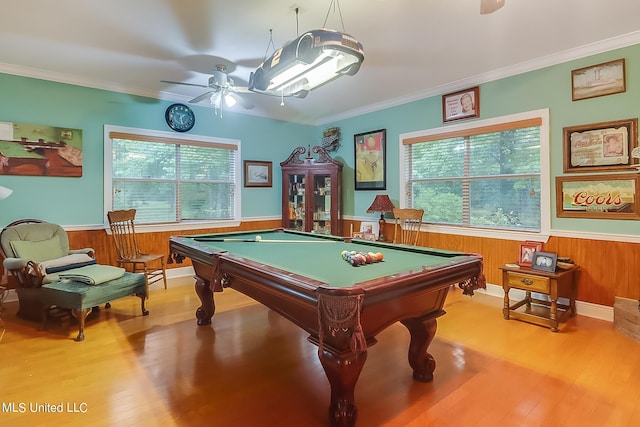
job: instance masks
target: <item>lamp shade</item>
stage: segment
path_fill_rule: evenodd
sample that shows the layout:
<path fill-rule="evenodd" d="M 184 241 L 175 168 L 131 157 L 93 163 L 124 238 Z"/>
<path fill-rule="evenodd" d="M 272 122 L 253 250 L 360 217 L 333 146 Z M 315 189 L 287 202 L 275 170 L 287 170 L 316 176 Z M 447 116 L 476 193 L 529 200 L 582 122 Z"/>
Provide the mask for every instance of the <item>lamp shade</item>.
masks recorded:
<path fill-rule="evenodd" d="M 2 186 L 0 186 L 0 200 L 8 197 L 12 194 L 13 190 L 10 189 Z"/>
<path fill-rule="evenodd" d="M 394 206 L 390 199 L 388 195 L 376 195 L 375 199 L 367 211 L 368 213 L 379 212 L 393 212 Z"/>

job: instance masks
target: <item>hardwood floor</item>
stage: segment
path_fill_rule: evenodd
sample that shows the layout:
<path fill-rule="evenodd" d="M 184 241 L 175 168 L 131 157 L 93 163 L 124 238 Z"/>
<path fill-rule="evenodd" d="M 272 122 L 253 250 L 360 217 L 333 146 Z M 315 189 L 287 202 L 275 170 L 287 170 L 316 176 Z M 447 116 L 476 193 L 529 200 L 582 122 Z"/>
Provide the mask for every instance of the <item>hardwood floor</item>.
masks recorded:
<path fill-rule="evenodd" d="M 216 312 L 211 326 L 196 326 L 194 312 L 199 303 L 190 278 L 172 279 L 168 290 L 152 289 L 147 318 L 139 315 L 139 300 L 133 296 L 113 302 L 111 310 L 102 310 L 88 319 L 84 343 L 73 342 L 77 332 L 75 319 L 51 324 L 47 331 L 37 331 L 37 324 L 16 318 L 17 303 L 8 303 L 3 318 L 6 331 L 0 343 L 0 425 L 7 426 L 274 426 L 328 426 L 329 386 L 316 354 L 317 348 L 308 342 L 303 331 L 280 316 L 229 288 L 216 296 Z M 372 347 L 356 389 L 359 427 L 480 426 L 640 426 L 640 344 L 614 331 L 611 323 L 579 316 L 562 325 L 558 334 L 539 326 L 502 318 L 501 299 L 480 294 L 471 298 L 451 291 L 445 306 L 447 314 L 439 319 L 437 334 L 429 350 L 438 362 L 433 383 L 413 382 L 407 359 L 409 333 L 398 323 L 378 335 L 378 344 Z M 46 412 L 47 406 L 64 412 Z"/>

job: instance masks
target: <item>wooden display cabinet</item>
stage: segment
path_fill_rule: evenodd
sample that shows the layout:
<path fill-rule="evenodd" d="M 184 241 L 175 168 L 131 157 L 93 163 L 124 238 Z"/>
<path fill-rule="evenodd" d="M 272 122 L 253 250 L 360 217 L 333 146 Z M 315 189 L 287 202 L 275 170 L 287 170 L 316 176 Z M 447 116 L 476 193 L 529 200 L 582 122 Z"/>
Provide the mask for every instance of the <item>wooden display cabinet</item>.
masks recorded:
<path fill-rule="evenodd" d="M 312 148 L 297 147 L 286 160 L 280 163 L 282 170 L 282 224 L 284 228 L 317 233 L 321 234 L 342 235 L 342 164 L 331 158 L 324 148 L 317 146 Z M 301 157 L 307 152 L 306 158 Z"/>

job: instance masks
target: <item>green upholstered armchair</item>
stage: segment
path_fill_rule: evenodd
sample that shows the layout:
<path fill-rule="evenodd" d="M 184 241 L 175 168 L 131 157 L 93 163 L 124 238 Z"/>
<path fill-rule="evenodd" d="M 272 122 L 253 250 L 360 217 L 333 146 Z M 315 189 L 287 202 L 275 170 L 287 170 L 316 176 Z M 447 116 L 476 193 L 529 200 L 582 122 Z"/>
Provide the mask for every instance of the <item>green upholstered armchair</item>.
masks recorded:
<path fill-rule="evenodd" d="M 40 298 L 41 286 L 57 279 L 57 272 L 66 269 L 80 266 L 95 263 L 94 251 L 90 248 L 75 250 L 70 250 L 68 237 L 65 231 L 61 226 L 35 219 L 24 219 L 11 223 L 0 232 L 0 256 L 3 260 L 3 265 L 5 272 L 16 276 L 20 285 L 15 289 L 19 300 L 18 316 L 33 320 L 40 320 L 42 316 L 42 304 Z"/>

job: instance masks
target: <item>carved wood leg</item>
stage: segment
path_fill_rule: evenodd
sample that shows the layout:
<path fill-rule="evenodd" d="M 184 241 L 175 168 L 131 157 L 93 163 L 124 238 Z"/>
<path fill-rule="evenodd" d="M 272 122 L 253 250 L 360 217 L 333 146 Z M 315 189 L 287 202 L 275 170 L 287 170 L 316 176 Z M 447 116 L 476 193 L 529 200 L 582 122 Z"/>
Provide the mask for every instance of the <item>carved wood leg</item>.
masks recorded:
<path fill-rule="evenodd" d="M 510 298 L 509 296 L 510 288 L 504 287 L 503 312 L 503 317 L 506 321 L 510 319 Z"/>
<path fill-rule="evenodd" d="M 354 394 L 355 386 L 363 367 L 367 357 L 367 351 L 355 352 L 339 355 L 334 354 L 326 350 L 319 350 L 319 358 L 329 381 L 331 388 L 331 399 L 329 409 L 330 427 L 354 427 L 357 419 L 357 408 L 355 404 Z"/>
<path fill-rule="evenodd" d="M 429 382 L 433 380 L 433 375 L 436 365 L 435 359 L 427 350 L 435 335 L 437 327 L 437 322 L 435 318 L 419 319 L 405 319 L 400 322 L 409 330 L 411 337 L 408 354 L 409 363 L 413 370 L 413 379 L 423 382 Z"/>
<path fill-rule="evenodd" d="M 84 335 L 85 320 L 88 315 L 93 309 L 89 308 L 87 309 L 72 309 L 72 313 L 75 318 L 78 319 L 79 325 L 79 331 L 78 335 L 75 339 L 75 341 L 79 342 L 84 340 L 85 336 Z"/>
<path fill-rule="evenodd" d="M 202 325 L 211 324 L 211 320 L 215 312 L 215 304 L 212 291 L 207 282 L 196 276 L 195 290 L 201 302 L 201 306 L 196 310 L 197 324 Z"/>

